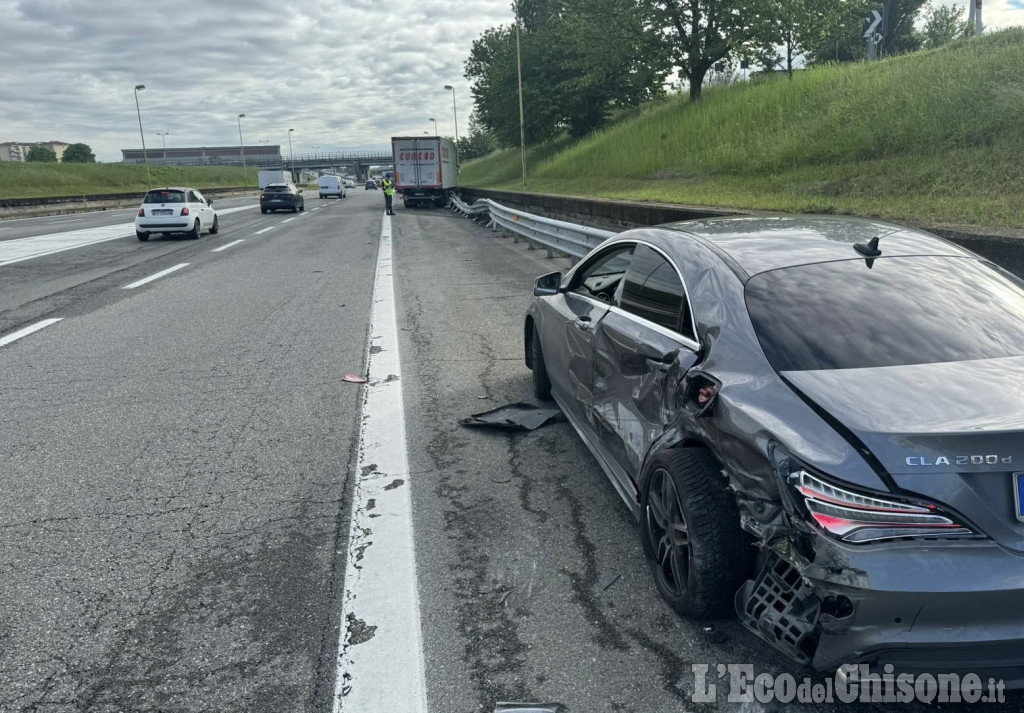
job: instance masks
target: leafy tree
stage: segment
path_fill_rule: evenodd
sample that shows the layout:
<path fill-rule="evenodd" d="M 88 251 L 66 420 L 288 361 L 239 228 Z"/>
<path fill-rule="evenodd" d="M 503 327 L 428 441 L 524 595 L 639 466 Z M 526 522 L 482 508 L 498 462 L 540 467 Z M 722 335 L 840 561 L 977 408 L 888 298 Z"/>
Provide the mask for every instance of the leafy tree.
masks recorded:
<path fill-rule="evenodd" d="M 663 82 L 671 67 L 666 47 L 652 28 L 639 0 L 521 0 L 519 11 L 523 22 L 520 27 L 526 143 L 534 144 L 566 131 L 580 137 L 602 125 L 611 111 L 645 102 L 661 94 Z M 473 43 L 464 74 L 472 83 L 480 124 L 503 146 L 518 145 L 520 139 L 515 25 L 491 28 Z"/>
<path fill-rule="evenodd" d="M 63 153 L 61 161 L 64 163 L 95 163 L 96 159 L 94 154 L 89 146 L 83 143 L 75 143 L 68 146 Z"/>
<path fill-rule="evenodd" d="M 842 19 L 850 4 L 849 0 L 768 0 L 766 20 L 761 38 L 762 45 L 747 55 L 754 61 L 769 71 L 781 66 L 792 76 L 795 58 L 824 41 L 833 27 Z M 780 56 L 779 46 L 783 50 Z"/>
<path fill-rule="evenodd" d="M 485 156 L 497 148 L 497 143 L 494 139 L 479 122 L 478 116 L 475 111 L 469 118 L 469 135 L 460 137 L 457 144 L 459 157 L 461 163 Z"/>
<path fill-rule="evenodd" d="M 699 99 L 707 74 L 716 64 L 735 54 L 748 54 L 762 46 L 766 27 L 772 20 L 771 0 L 641 0 L 649 11 L 656 30 L 665 37 L 669 44 L 672 60 L 688 83 L 690 99 Z"/>
<path fill-rule="evenodd" d="M 845 62 L 863 60 L 867 55 L 866 40 L 863 36 L 865 24 L 873 9 L 884 8 L 885 23 L 882 28 L 883 40 L 879 50 L 882 56 L 901 54 L 919 49 L 921 38 L 915 27 L 916 19 L 925 0 L 844 0 L 832 24 L 819 39 L 808 49 L 808 59 L 811 64 L 832 61 Z"/>
<path fill-rule="evenodd" d="M 25 160 L 29 162 L 57 163 L 57 158 L 56 153 L 52 150 L 41 146 L 32 146 L 29 150 Z"/>
<path fill-rule="evenodd" d="M 928 5 L 924 12 L 924 26 L 921 33 L 922 47 L 926 49 L 933 49 L 941 46 L 967 33 L 967 24 L 962 8 L 946 5 Z"/>

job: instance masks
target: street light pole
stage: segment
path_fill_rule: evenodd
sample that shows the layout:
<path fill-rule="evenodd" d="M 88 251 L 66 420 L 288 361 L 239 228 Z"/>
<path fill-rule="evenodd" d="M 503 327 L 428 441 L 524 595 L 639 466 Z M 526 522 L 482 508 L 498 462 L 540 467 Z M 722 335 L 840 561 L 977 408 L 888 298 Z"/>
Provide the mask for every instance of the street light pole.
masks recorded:
<path fill-rule="evenodd" d="M 519 103 L 521 144 L 522 180 L 524 190 L 526 190 L 526 172 L 525 149 L 525 132 L 522 81 L 520 38 L 520 25 L 519 2 L 516 0 L 515 10 L 516 12 L 516 38 Z"/>
<path fill-rule="evenodd" d="M 145 85 L 140 84 L 134 86 L 135 101 L 137 109 L 137 113 L 139 124 L 140 134 L 140 138 L 142 142 L 142 146 L 147 173 L 147 178 L 148 188 L 152 189 L 152 184 L 150 170 L 148 162 L 148 154 L 147 154 L 144 140 L 144 136 L 141 119 L 141 112 L 139 106 L 138 95 L 138 91 L 145 89 Z"/>
<path fill-rule="evenodd" d="M 436 119 L 432 118 L 428 120 L 434 123 L 435 133 L 435 137 L 439 135 L 437 123 Z"/>
<path fill-rule="evenodd" d="M 451 85 L 445 85 L 444 88 L 452 92 L 453 100 L 453 109 L 455 128 L 455 141 L 457 145 L 459 139 L 458 132 L 457 109 L 456 101 L 455 96 L 455 88 Z"/>
<path fill-rule="evenodd" d="M 246 116 L 243 112 L 237 115 L 240 144 L 240 150 L 243 167 L 245 185 L 248 186 L 247 170 L 245 161 L 244 144 L 242 137 L 242 133 L 240 119 Z"/>
<path fill-rule="evenodd" d="M 289 152 L 290 160 L 294 164 L 294 156 L 292 148 L 292 139 L 291 135 L 294 131 L 294 128 L 289 128 L 288 132 Z"/>

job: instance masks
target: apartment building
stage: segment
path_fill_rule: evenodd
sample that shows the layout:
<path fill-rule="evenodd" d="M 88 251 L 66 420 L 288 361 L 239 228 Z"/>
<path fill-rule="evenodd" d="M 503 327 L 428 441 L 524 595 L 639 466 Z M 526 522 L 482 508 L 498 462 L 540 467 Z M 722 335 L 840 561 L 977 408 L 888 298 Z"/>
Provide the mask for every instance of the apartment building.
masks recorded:
<path fill-rule="evenodd" d="M 61 159 L 65 150 L 70 144 L 59 141 L 49 141 L 45 142 L 8 142 L 0 143 L 0 161 L 11 161 L 24 162 L 30 149 L 35 146 L 40 146 L 48 149 L 54 152 L 59 160 Z"/>

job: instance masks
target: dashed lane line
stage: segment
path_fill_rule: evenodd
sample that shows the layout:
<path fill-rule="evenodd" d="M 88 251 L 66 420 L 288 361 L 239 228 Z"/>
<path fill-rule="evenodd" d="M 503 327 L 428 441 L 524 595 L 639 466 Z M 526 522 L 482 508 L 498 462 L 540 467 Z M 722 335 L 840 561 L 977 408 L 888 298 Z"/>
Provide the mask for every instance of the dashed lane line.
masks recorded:
<path fill-rule="evenodd" d="M 0 338 L 0 347 L 4 346 L 35 332 L 58 322 L 63 318 L 52 318 L 39 321 L 29 326 Z"/>
<path fill-rule="evenodd" d="M 123 287 L 122 289 L 133 289 L 146 284 L 183 268 L 188 266 L 191 263 L 181 263 L 137 281 Z"/>
<path fill-rule="evenodd" d="M 254 235 L 259 235 L 267 232 L 277 227 L 273 225 L 267 227 L 255 232 Z"/>
<path fill-rule="evenodd" d="M 427 713 L 425 675 L 411 508 L 411 478 L 408 465 L 398 335 L 392 269 L 391 222 L 385 217 L 382 227 L 374 288 L 368 355 L 368 384 L 365 388 L 352 503 L 352 512 L 343 591 L 333 713 Z"/>
<path fill-rule="evenodd" d="M 244 239 L 239 239 L 234 241 L 214 249 L 210 252 L 218 252 L 223 251 L 229 248 L 244 242 Z"/>

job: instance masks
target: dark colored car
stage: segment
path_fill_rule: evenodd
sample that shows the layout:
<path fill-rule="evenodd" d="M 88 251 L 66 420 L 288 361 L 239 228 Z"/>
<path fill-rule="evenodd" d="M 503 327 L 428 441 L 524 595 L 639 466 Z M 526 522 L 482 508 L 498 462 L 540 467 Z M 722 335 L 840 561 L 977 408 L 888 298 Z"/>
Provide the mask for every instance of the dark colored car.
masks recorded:
<path fill-rule="evenodd" d="M 373 180 L 368 180 L 365 184 L 365 190 L 375 190 L 377 189 L 377 185 L 375 181 Z"/>
<path fill-rule="evenodd" d="M 260 195 L 260 207 L 262 213 L 279 210 L 289 210 L 293 212 L 304 211 L 304 199 L 302 195 L 302 191 L 293 184 L 285 183 L 273 183 L 265 186 Z"/>
<path fill-rule="evenodd" d="M 659 593 L 681 614 L 700 619 L 735 613 L 751 631 L 798 661 L 826 671 L 844 664 L 892 665 L 897 672 L 975 672 L 1020 688 L 1024 678 L 1024 282 L 967 250 L 924 232 L 878 221 L 814 217 L 708 219 L 628 231 L 606 241 L 567 273 L 539 277 L 525 322 L 526 359 L 538 398 L 554 397 L 640 523 Z"/>

